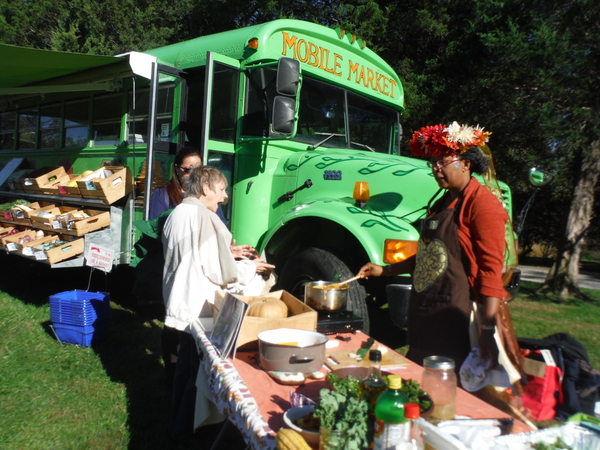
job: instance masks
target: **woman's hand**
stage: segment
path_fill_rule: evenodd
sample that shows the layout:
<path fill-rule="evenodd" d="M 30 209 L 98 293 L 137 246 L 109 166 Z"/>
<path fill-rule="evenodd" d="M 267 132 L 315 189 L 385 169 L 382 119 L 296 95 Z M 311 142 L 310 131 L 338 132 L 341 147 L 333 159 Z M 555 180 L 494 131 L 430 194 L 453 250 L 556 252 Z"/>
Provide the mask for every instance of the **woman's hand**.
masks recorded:
<path fill-rule="evenodd" d="M 261 258 L 256 258 L 251 261 L 256 265 L 256 273 L 260 273 L 261 274 L 273 269 L 275 269 L 276 266 L 269 264 L 264 260 Z"/>
<path fill-rule="evenodd" d="M 368 278 L 369 276 L 373 276 L 377 277 L 382 275 L 383 273 L 383 267 L 379 265 L 369 262 L 360 269 L 357 275 L 361 278 Z"/>
<path fill-rule="evenodd" d="M 482 357 L 490 362 L 488 370 L 494 369 L 498 364 L 499 350 L 496 341 L 494 337 L 495 333 L 493 330 L 488 330 L 482 329 L 479 338 L 479 345 Z"/>
<path fill-rule="evenodd" d="M 479 338 L 479 344 L 482 357 L 487 358 L 490 362 L 489 369 L 495 368 L 498 364 L 499 349 L 496 341 L 494 337 L 495 333 L 496 318 L 497 318 L 499 309 L 500 299 L 496 297 L 483 296 L 479 305 L 478 310 L 480 315 L 481 325 L 481 332 Z"/>
<path fill-rule="evenodd" d="M 252 246 L 248 245 L 241 245 L 237 246 L 235 238 L 230 246 L 230 249 L 235 259 L 248 259 L 253 256 L 257 256 L 257 252 Z"/>

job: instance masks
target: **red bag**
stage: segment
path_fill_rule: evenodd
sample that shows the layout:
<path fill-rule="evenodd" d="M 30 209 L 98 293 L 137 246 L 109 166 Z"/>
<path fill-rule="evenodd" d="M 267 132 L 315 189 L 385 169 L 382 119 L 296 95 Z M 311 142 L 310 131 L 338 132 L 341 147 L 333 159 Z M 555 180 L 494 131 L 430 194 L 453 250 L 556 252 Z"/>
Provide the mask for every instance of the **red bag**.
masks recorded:
<path fill-rule="evenodd" d="M 539 421 L 554 419 L 556 415 L 556 408 L 558 404 L 563 402 L 562 393 L 562 373 L 561 368 L 557 367 L 549 350 L 530 350 L 521 348 L 523 370 L 527 375 L 527 385 L 523 387 L 522 403 L 529 410 L 531 419 Z M 540 354 L 544 362 L 540 361 Z"/>

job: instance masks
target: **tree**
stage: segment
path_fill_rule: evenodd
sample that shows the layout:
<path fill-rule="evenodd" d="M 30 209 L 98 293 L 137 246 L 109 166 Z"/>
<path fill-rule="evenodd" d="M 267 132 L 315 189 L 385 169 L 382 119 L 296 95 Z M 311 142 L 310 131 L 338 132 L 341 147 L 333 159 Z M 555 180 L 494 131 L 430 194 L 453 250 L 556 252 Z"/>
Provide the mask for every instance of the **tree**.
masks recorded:
<path fill-rule="evenodd" d="M 456 121 L 481 125 L 493 132 L 491 142 L 499 177 L 513 188 L 515 212 L 525 205 L 533 189 L 526 181 L 528 169 L 535 166 L 557 174 L 552 188 L 538 194 L 522 236 L 523 243 L 545 241 L 559 248 L 557 259 L 544 287 L 565 296 L 579 292 L 576 285 L 579 259 L 590 230 L 598 226 L 594 214 L 600 203 L 597 198 L 599 122 L 600 6 L 596 0 L 469 0 L 398 0 L 384 1 L 292 0 L 288 2 L 269 0 L 115 0 L 100 2 L 93 0 L 5 0 L 0 6 L 0 42 L 49 49 L 109 55 L 135 50 L 140 51 L 208 34 L 280 18 L 296 18 L 342 28 L 365 39 L 370 47 L 382 55 L 399 74 L 403 81 L 407 108 L 402 120 L 406 136 L 424 125 Z M 402 152 L 407 152 L 405 138 Z"/>
<path fill-rule="evenodd" d="M 554 236 L 554 243 L 559 249 L 555 266 L 545 286 L 565 297 L 572 293 L 579 294 L 576 284 L 579 260 L 588 230 L 593 226 L 594 197 L 599 169 L 597 149 L 600 132 L 598 113 L 599 95 L 598 82 L 600 25 L 599 4 L 590 0 L 517 1 L 475 0 L 467 3 L 448 0 L 431 0 L 422 2 L 392 2 L 388 7 L 397 11 L 388 24 L 386 42 L 380 44 L 406 83 L 408 112 L 405 117 L 409 132 L 422 125 L 454 121 L 481 124 L 493 133 L 491 140 L 499 176 L 515 190 L 516 203 L 524 205 L 533 188 L 526 183 L 527 170 L 542 163 L 544 169 L 556 173 L 558 181 L 535 208 L 552 220 L 538 227 L 538 235 Z"/>

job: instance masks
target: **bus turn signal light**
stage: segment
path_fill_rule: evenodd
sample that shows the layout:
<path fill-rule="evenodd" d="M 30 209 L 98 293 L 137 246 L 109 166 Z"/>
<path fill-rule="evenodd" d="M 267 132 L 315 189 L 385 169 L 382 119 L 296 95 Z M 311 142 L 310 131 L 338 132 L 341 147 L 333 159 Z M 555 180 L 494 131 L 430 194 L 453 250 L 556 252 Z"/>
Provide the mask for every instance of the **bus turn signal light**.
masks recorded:
<path fill-rule="evenodd" d="M 391 264 L 403 261 L 416 254 L 417 252 L 417 241 L 410 241 L 390 239 L 386 239 L 384 245 L 384 250 L 383 261 L 387 264 Z"/>

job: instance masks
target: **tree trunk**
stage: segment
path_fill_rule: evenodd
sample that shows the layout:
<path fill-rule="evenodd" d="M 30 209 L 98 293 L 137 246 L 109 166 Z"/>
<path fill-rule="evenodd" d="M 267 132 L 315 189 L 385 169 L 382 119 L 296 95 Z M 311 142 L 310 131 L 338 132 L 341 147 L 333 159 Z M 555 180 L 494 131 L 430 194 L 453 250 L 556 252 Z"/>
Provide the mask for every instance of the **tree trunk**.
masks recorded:
<path fill-rule="evenodd" d="M 547 276 L 545 281 L 540 290 L 553 292 L 559 295 L 562 299 L 567 299 L 571 294 L 580 297 L 586 297 L 578 287 L 579 264 L 585 240 L 586 233 L 590 226 L 593 212 L 595 187 L 600 173 L 600 139 L 592 142 L 590 151 L 585 155 L 582 161 L 580 175 L 576 184 L 563 238 L 563 242 L 560 248 L 555 261 Z"/>

